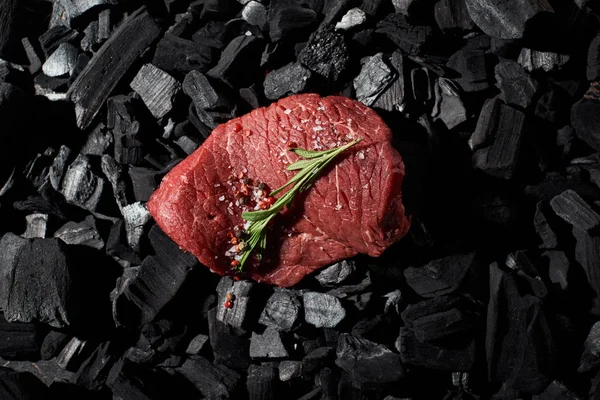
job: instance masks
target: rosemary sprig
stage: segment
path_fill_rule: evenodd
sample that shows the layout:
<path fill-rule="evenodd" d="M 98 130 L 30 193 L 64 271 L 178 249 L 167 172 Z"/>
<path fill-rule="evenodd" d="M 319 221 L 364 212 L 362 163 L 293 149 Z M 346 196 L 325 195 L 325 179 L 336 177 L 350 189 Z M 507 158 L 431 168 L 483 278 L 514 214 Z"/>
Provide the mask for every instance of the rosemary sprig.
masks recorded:
<path fill-rule="evenodd" d="M 289 165 L 286 170 L 298 170 L 299 172 L 295 175 L 284 185 L 270 193 L 270 197 L 280 193 L 287 187 L 292 186 L 289 190 L 273 203 L 269 209 L 242 213 L 242 218 L 250 222 L 246 230 L 247 239 L 243 242 L 243 250 L 239 263 L 236 268 L 238 272 L 242 271 L 245 264 L 253 251 L 255 251 L 260 260 L 262 253 L 266 248 L 267 236 L 267 225 L 285 206 L 289 206 L 293 201 L 296 195 L 310 188 L 320 174 L 336 157 L 349 148 L 360 142 L 363 139 L 359 138 L 345 145 L 324 151 L 316 151 L 294 148 L 289 150 L 297 154 L 301 159 Z"/>

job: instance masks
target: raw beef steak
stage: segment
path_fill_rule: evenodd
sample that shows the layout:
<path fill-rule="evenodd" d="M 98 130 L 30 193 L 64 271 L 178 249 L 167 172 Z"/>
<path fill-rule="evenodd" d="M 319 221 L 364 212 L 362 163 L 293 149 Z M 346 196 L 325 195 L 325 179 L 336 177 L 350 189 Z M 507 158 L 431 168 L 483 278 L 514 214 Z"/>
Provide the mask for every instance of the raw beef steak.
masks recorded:
<path fill-rule="evenodd" d="M 246 222 L 240 217 L 243 211 L 258 209 L 264 203 L 269 191 L 284 185 L 297 171 L 286 171 L 286 166 L 299 158 L 288 148 L 297 147 L 314 150 L 324 150 L 345 144 L 357 138 L 364 138 L 361 142 L 340 155 L 305 194 L 296 196 L 292 207 L 276 217 L 268 235 L 269 247 L 261 263 L 254 258 L 244 266 L 245 275 L 253 279 L 286 287 L 294 284 L 316 269 L 359 253 L 378 256 L 389 246 L 407 233 L 410 225 L 402 203 L 401 186 L 404 175 L 404 165 L 400 156 L 391 144 L 391 132 L 376 113 L 359 102 L 343 97 L 320 97 L 314 93 L 289 97 L 218 126 L 202 146 L 165 176 L 160 186 L 148 201 L 148 208 L 160 227 L 183 249 L 192 253 L 215 273 L 234 275 L 231 264 L 236 255 L 235 243 Z"/>

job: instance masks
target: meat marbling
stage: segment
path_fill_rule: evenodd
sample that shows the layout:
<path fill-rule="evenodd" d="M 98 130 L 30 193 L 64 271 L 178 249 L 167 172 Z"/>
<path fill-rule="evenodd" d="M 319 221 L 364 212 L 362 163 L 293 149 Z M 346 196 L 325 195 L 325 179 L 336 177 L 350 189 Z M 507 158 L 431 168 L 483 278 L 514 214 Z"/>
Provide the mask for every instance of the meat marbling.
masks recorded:
<path fill-rule="evenodd" d="M 322 98 L 314 93 L 289 97 L 218 126 L 201 147 L 169 172 L 148 202 L 148 209 L 161 228 L 184 250 L 190 252 L 215 273 L 234 275 L 231 235 L 244 226 L 241 211 L 254 209 L 256 202 L 250 201 L 241 206 L 239 192 L 249 187 L 249 198 L 261 195 L 255 186 L 261 181 L 273 190 L 287 182 L 297 171 L 286 171 L 286 166 L 298 159 L 288 146 L 317 150 L 337 147 L 360 137 L 362 141 L 339 156 L 302 197 L 297 196 L 291 209 L 276 218 L 268 237 L 269 248 L 260 264 L 256 261 L 245 266 L 245 275 L 255 280 L 286 287 L 295 284 L 307 274 L 333 262 L 362 253 L 377 257 L 389 246 L 407 233 L 410 225 L 402 203 L 401 186 L 405 170 L 401 157 L 391 144 L 391 131 L 376 113 L 359 102 L 343 97 L 333 96 Z"/>

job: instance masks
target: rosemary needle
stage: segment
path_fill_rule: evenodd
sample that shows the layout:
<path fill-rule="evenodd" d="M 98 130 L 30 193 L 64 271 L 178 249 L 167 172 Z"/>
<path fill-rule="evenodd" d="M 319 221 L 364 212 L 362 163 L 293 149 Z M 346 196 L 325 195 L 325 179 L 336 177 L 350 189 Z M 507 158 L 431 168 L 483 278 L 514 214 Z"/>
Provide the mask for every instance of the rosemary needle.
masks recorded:
<path fill-rule="evenodd" d="M 299 172 L 291 178 L 287 183 L 270 193 L 271 197 L 281 192 L 289 186 L 291 186 L 289 190 L 273 203 L 269 209 L 242 213 L 242 218 L 250 222 L 246 230 L 247 239 L 243 242 L 243 249 L 239 263 L 236 267 L 237 271 L 241 272 L 250 255 L 254 250 L 260 259 L 266 247 L 267 239 L 267 225 L 283 208 L 291 204 L 298 193 L 308 190 L 326 167 L 340 154 L 349 148 L 360 142 L 363 139 L 359 138 L 345 145 L 324 151 L 315 151 L 296 148 L 289 149 L 301 157 L 301 159 L 289 165 L 286 170 L 296 170 Z"/>

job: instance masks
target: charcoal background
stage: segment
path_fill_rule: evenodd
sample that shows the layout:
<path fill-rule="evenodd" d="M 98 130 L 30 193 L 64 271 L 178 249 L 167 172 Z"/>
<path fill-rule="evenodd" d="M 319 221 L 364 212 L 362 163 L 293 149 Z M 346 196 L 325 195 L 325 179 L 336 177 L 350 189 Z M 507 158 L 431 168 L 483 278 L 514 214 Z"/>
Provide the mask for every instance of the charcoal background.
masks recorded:
<path fill-rule="evenodd" d="M 7 0 L 0 4 L 0 354 L 0 399 L 166 399 L 273 399 L 600 399 L 600 110 L 600 2 L 591 0 L 154 0 Z M 393 131 L 395 145 L 407 165 L 402 197 L 413 222 L 409 234 L 377 259 L 361 256 L 330 267 L 288 290 L 216 276 L 171 241 L 151 219 L 144 205 L 164 175 L 204 141 L 215 126 L 290 94 L 311 92 L 355 98 L 374 108 Z M 233 310 L 223 309 L 226 293 L 236 294 Z"/>

